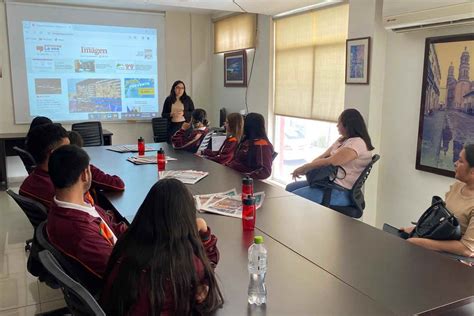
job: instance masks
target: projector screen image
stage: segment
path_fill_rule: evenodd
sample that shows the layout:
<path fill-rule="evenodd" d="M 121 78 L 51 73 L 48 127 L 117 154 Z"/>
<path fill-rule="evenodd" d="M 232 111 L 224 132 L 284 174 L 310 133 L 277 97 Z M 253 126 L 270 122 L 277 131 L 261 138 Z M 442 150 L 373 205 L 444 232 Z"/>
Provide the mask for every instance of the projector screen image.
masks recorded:
<path fill-rule="evenodd" d="M 23 30 L 29 109 L 29 116 L 48 116 L 54 121 L 110 120 L 133 119 L 148 119 L 158 116 L 159 94 L 157 60 L 157 30 L 150 28 L 122 27 L 97 25 L 55 23 L 36 21 L 22 21 Z"/>

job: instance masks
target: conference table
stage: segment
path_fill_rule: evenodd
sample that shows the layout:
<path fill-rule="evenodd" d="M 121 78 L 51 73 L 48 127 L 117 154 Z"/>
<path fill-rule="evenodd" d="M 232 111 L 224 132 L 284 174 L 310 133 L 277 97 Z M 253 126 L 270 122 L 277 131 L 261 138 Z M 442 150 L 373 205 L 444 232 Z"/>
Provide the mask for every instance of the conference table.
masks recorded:
<path fill-rule="evenodd" d="M 364 223 L 287 192 L 283 188 L 255 179 L 254 192 L 265 191 L 264 205 L 257 211 L 256 229 L 252 232 L 243 231 L 240 219 L 205 213 L 197 214 L 205 219 L 218 239 L 221 258 L 216 270 L 225 299 L 223 307 L 216 313 L 224 315 L 260 314 L 277 315 L 412 315 L 455 302 L 460 306 L 456 311 L 466 315 L 474 315 L 474 286 L 474 269 L 441 255 L 413 245 Z M 108 173 L 120 175 L 125 182 L 126 188 L 124 192 L 104 193 L 107 199 L 128 221 L 132 221 L 137 210 L 151 187 L 159 178 L 156 164 L 144 165 L 135 165 L 125 159 L 132 154 L 122 154 L 110 151 L 105 147 L 88 147 L 87 151 L 91 158 L 91 163 Z M 157 149 L 163 147 L 167 155 L 178 159 L 167 163 L 166 170 L 181 170 L 190 169 L 208 171 L 209 175 L 194 185 L 186 185 L 193 194 L 217 193 L 235 188 L 240 192 L 242 175 L 229 168 L 186 152 L 176 151 L 166 144 L 150 144 Z M 268 291 L 267 305 L 258 307 L 247 304 L 247 249 L 252 242 L 254 234 L 264 236 L 265 244 L 268 249 L 268 269 L 266 283 Z"/>

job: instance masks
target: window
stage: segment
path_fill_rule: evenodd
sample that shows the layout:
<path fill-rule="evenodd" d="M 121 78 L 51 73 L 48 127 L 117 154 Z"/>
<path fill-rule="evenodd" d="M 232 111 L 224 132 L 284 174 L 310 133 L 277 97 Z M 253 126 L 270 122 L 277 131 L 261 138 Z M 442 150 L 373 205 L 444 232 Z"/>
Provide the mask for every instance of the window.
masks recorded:
<path fill-rule="evenodd" d="M 256 14 L 239 14 L 214 22 L 214 53 L 219 53 L 251 48 L 255 48 L 256 27 L 257 19 Z"/>
<path fill-rule="evenodd" d="M 328 147 L 338 139 L 339 135 L 336 125 L 336 123 L 303 119 L 281 116 L 276 115 L 275 118 L 275 141 L 274 148 L 278 155 L 273 163 L 273 180 L 285 184 L 292 182 L 291 173 L 296 168 L 312 160 L 323 153 Z"/>
<path fill-rule="evenodd" d="M 348 29 L 348 5 L 341 5 L 303 14 L 275 20 L 274 24 L 275 36 L 275 93 L 274 97 L 275 107 L 274 114 L 335 122 L 344 108 L 345 74 L 345 45 Z"/>

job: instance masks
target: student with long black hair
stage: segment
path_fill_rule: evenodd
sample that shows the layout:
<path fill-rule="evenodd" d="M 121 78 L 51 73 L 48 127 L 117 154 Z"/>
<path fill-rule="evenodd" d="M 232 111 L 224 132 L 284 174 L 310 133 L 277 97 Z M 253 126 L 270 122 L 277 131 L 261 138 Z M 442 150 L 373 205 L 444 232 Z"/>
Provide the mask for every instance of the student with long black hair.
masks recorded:
<path fill-rule="evenodd" d="M 362 172 L 370 162 L 372 156 L 371 152 L 374 148 L 371 142 L 364 119 L 358 110 L 354 109 L 346 109 L 340 114 L 337 125 L 341 137 L 321 155 L 317 157 L 312 161 L 301 166 L 294 170 L 292 174 L 294 179 L 304 176 L 310 170 L 331 165 L 336 166 L 341 166 L 345 172 L 345 176 L 337 177 L 334 181 L 335 184 L 340 186 L 342 190 L 333 189 L 331 193 L 330 204 L 333 205 L 346 206 L 351 204 L 348 191 L 343 189 L 351 189 Z M 322 203 L 324 192 L 324 188 L 314 187 L 310 187 L 308 181 L 304 180 L 291 183 L 287 185 L 286 190 L 317 203 Z"/>
<path fill-rule="evenodd" d="M 162 179 L 151 188 L 124 236 L 118 240 L 110 258 L 105 278 L 106 283 L 101 300 L 101 304 L 108 315 L 189 315 L 195 312 L 206 314 L 216 310 L 224 302 L 212 268 L 218 263 L 219 253 L 216 244 L 217 240 L 204 220 L 196 217 L 196 210 L 193 197 L 184 184 L 175 179 Z"/>
<path fill-rule="evenodd" d="M 227 165 L 233 169 L 248 175 L 253 178 L 260 179 L 266 179 L 271 175 L 274 149 L 272 145 L 268 139 L 265 128 L 265 121 L 263 116 L 258 113 L 249 113 L 245 118 L 243 136 L 238 146 L 233 159 L 233 160 Z"/>

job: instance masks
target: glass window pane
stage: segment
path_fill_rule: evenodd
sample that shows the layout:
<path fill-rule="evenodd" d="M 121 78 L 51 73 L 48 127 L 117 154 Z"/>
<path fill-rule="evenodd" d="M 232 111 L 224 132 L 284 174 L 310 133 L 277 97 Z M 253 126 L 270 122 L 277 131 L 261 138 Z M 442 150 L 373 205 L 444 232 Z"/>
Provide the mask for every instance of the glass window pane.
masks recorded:
<path fill-rule="evenodd" d="M 274 145 L 275 151 L 279 153 L 273 164 L 273 180 L 286 184 L 292 181 L 291 177 L 291 173 L 296 168 L 312 160 L 323 153 L 328 147 L 338 139 L 339 134 L 335 123 L 322 121 L 304 119 L 275 115 L 275 141 Z"/>

